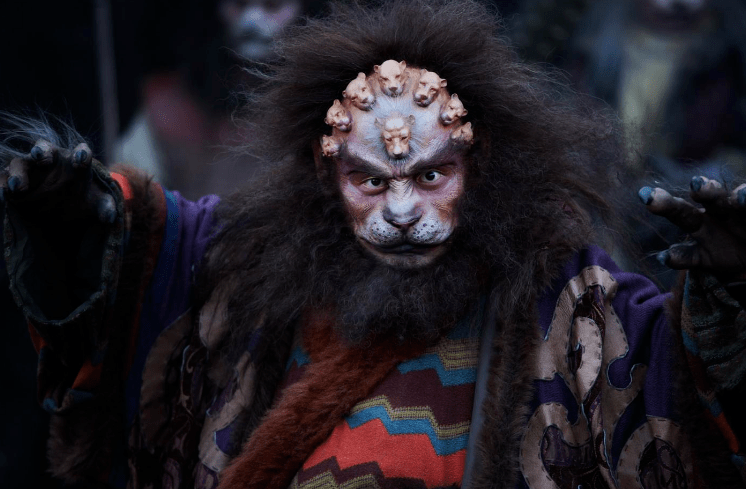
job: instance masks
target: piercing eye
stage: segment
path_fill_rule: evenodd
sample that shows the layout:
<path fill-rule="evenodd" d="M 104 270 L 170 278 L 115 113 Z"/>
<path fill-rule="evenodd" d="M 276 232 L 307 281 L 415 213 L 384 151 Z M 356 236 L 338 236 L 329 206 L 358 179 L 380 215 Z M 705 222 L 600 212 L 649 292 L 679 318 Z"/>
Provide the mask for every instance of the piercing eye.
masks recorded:
<path fill-rule="evenodd" d="M 433 184 L 439 181 L 443 176 L 441 172 L 434 170 L 429 170 L 422 173 L 419 178 L 419 181 L 424 184 Z"/>
<path fill-rule="evenodd" d="M 385 182 L 382 178 L 376 177 L 370 177 L 362 182 L 363 187 L 368 190 L 377 190 L 381 189 L 385 187 Z"/>

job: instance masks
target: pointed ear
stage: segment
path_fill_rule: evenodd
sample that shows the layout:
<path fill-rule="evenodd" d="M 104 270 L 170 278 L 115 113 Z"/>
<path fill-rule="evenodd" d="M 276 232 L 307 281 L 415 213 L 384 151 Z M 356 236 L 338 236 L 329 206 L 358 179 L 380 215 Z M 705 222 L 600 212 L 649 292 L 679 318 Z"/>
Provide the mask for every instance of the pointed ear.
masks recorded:
<path fill-rule="evenodd" d="M 375 73 L 379 73 L 380 69 L 380 65 L 374 65 L 374 69 L 373 67 Z"/>
<path fill-rule="evenodd" d="M 402 71 L 405 69 L 406 69 L 406 61 L 402 61 L 398 63 Z"/>
<path fill-rule="evenodd" d="M 455 93 L 451 95 L 451 99 L 454 100 L 459 100 L 459 98 L 457 94 Z"/>
<path fill-rule="evenodd" d="M 463 108 L 463 113 L 462 117 L 466 116 L 468 114 L 468 110 L 464 109 Z"/>
<path fill-rule="evenodd" d="M 383 129 L 384 123 L 383 125 L 383 121 L 379 118 L 376 117 L 374 121 L 374 123 L 375 127 L 379 129 Z"/>
<path fill-rule="evenodd" d="M 443 88 L 445 88 L 447 85 L 447 81 L 445 79 L 441 79 L 440 83 L 440 87 Z"/>

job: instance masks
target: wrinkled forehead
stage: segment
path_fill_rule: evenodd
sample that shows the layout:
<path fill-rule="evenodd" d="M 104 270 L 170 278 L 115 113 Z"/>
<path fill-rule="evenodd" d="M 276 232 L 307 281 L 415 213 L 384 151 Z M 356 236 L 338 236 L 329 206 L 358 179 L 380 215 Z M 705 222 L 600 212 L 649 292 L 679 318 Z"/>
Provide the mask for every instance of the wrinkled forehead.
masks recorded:
<path fill-rule="evenodd" d="M 413 161 L 432 159 L 440 154 L 453 153 L 456 149 L 450 140 L 451 131 L 441 125 L 439 112 L 421 108 L 409 97 L 379 97 L 374 107 L 368 111 L 357 111 L 343 147 L 340 156 L 367 160 L 374 159 L 387 162 L 396 167 L 401 167 Z M 406 156 L 399 158 L 390 157 L 386 148 L 386 141 L 382 133 L 387 127 L 381 127 L 383 122 L 394 120 L 394 127 L 399 117 L 404 119 L 410 115 L 414 116 L 405 126 L 409 131 L 409 150 Z"/>

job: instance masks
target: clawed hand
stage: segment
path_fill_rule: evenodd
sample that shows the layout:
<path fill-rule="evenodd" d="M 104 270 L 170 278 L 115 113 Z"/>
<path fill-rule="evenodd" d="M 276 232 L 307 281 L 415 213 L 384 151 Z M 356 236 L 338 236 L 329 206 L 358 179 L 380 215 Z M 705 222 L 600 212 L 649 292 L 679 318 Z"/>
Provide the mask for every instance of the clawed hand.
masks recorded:
<path fill-rule="evenodd" d="M 691 182 L 691 198 L 703 207 L 698 207 L 659 188 L 643 187 L 638 195 L 651 213 L 663 216 L 689 234 L 687 241 L 672 246 L 658 255 L 658 261 L 674 269 L 700 269 L 708 272 L 725 281 L 743 280 L 746 276 L 746 183 L 730 191 L 718 182 L 701 176 L 695 176 Z"/>
<path fill-rule="evenodd" d="M 92 152 L 86 144 L 80 144 L 71 151 L 54 146 L 47 141 L 39 140 L 25 157 L 14 158 L 0 173 L 0 200 L 5 198 L 14 203 L 20 211 L 26 210 L 53 214 L 59 217 L 71 216 L 81 211 L 94 215 L 101 223 L 112 224 L 116 218 L 116 206 L 114 200 L 93 177 Z"/>

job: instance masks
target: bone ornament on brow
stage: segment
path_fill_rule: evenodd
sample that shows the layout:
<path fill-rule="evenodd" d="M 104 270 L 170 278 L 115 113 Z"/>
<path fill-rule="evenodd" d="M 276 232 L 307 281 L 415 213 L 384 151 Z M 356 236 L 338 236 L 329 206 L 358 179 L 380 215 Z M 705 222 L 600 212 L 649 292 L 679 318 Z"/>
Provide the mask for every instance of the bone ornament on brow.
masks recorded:
<path fill-rule="evenodd" d="M 342 100 L 335 100 L 327 112 L 325 122 L 332 127 L 332 135 L 323 135 L 321 143 L 323 155 L 328 157 L 339 156 L 349 137 L 365 137 L 371 140 L 368 134 L 373 134 L 382 144 L 382 148 L 390 158 L 401 159 L 409 156 L 411 145 L 421 140 L 429 128 L 440 127 L 449 130 L 451 144 L 460 147 L 472 145 L 474 138 L 471 124 L 462 120 L 468 113 L 457 95 L 447 92 L 447 81 L 434 72 L 419 68 L 409 67 L 405 61 L 387 60 L 373 68 L 373 72 L 367 76 L 362 72 L 348 84 L 342 94 Z"/>

